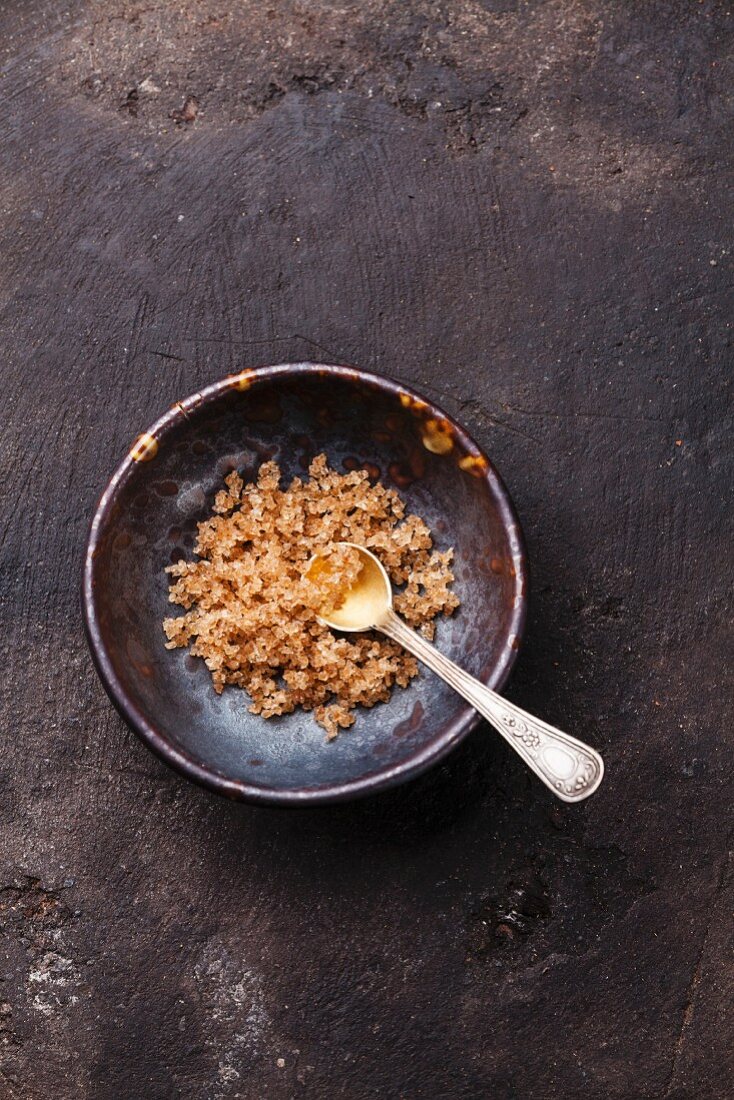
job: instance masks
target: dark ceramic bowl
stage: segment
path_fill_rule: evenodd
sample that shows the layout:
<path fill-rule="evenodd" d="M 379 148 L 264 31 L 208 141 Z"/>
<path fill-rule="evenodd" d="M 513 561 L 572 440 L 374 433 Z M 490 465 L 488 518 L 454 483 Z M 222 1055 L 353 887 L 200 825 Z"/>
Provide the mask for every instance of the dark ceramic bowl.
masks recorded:
<path fill-rule="evenodd" d="M 232 686 L 217 696 L 203 661 L 164 647 L 163 618 L 179 610 L 168 603 L 167 563 L 191 555 L 197 522 L 209 514 L 215 493 L 231 468 L 252 476 L 263 459 L 276 458 L 286 478 L 303 474 L 313 456 L 323 450 L 337 471 L 361 466 L 401 492 L 409 507 L 428 522 L 439 548 L 455 547 L 455 588 L 462 605 L 452 618 L 439 622 L 436 643 L 449 656 L 494 689 L 503 686 L 516 656 L 525 619 L 526 559 L 518 520 L 498 474 L 466 432 L 439 408 L 397 382 L 350 368 L 290 363 L 231 376 L 176 404 L 137 440 L 105 490 L 92 523 L 84 568 L 83 601 L 88 640 L 101 680 L 122 716 L 153 751 L 189 778 L 230 797 L 262 802 L 295 804 L 335 801 L 385 789 L 420 773 L 455 747 L 479 721 L 475 711 L 434 675 L 424 670 L 406 690 L 396 689 L 388 703 L 358 712 L 356 724 L 330 744 L 311 715 L 301 712 L 268 721 L 249 713 L 246 693 Z"/>

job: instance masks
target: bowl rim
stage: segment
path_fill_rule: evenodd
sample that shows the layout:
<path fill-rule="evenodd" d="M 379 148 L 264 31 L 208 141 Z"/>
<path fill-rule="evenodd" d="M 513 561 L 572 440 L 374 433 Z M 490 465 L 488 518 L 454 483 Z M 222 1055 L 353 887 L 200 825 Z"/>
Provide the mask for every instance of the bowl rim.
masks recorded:
<path fill-rule="evenodd" d="M 326 785 L 279 789 L 234 779 L 203 763 L 174 743 L 133 702 L 115 672 L 101 631 L 96 596 L 95 560 L 101 538 L 118 497 L 140 461 L 133 446 L 110 479 L 99 500 L 90 525 L 83 566 L 82 607 L 84 628 L 94 665 L 106 691 L 121 716 L 148 748 L 167 764 L 199 785 L 232 799 L 263 804 L 292 806 L 342 802 L 383 791 L 415 777 L 443 759 L 478 726 L 481 717 L 468 702 L 439 736 L 400 762 L 353 780 Z M 490 675 L 483 675 L 482 680 L 497 691 L 506 683 L 516 659 L 526 623 L 529 578 L 526 547 L 518 517 L 505 485 L 489 458 L 461 425 L 442 408 L 409 385 L 386 376 L 343 365 L 300 362 L 258 367 L 219 379 L 172 406 L 135 443 L 155 449 L 182 419 L 210 404 L 232 389 L 246 390 L 264 380 L 311 375 L 338 378 L 366 386 L 423 409 L 431 416 L 448 422 L 455 438 L 464 450 L 479 459 L 478 474 L 486 483 L 510 542 L 515 576 L 515 593 L 508 631 L 516 644 L 507 646 Z"/>

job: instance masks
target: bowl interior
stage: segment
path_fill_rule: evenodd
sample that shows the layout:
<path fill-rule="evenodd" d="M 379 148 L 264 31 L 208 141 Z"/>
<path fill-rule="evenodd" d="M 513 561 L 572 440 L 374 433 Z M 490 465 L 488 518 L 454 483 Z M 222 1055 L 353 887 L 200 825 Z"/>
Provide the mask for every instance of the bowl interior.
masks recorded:
<path fill-rule="evenodd" d="M 434 675 L 423 671 L 406 690 L 395 689 L 389 703 L 358 711 L 356 724 L 330 744 L 311 715 L 303 712 L 266 721 L 249 713 L 247 694 L 234 687 L 217 696 L 204 663 L 181 650 L 166 651 L 161 620 L 182 610 L 169 603 L 165 565 L 183 556 L 191 557 L 197 522 L 206 517 L 224 476 L 234 468 L 250 479 L 264 459 L 276 459 L 286 480 L 304 474 L 313 455 L 323 451 L 338 471 L 361 466 L 401 492 L 409 508 L 427 520 L 439 549 L 455 547 L 455 588 L 463 604 L 452 618 L 438 623 L 436 645 L 483 681 L 498 686 L 507 674 L 517 648 L 524 578 L 520 535 L 500 483 L 460 430 L 437 418 L 437 412 L 385 383 L 355 378 L 353 373 L 296 368 L 241 380 L 243 388 L 222 384 L 184 403 L 155 426 L 158 452 L 147 461 L 126 460 L 116 476 L 98 512 L 87 607 L 96 659 L 113 672 L 112 696 L 145 739 L 154 729 L 159 753 L 169 745 L 207 771 L 214 786 L 220 776 L 243 786 L 239 793 L 280 799 L 293 792 L 325 793 L 339 788 L 381 786 L 452 746 L 472 725 L 475 713 Z"/>

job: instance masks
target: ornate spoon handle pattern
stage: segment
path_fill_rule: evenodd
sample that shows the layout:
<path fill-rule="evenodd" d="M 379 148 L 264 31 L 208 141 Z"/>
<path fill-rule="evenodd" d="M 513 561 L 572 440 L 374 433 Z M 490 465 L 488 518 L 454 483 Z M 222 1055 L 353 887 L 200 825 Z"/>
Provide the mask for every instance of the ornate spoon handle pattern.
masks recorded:
<path fill-rule="evenodd" d="M 378 629 L 407 649 L 451 686 L 469 702 L 495 727 L 535 773 L 557 797 L 567 802 L 580 802 L 596 791 L 603 777 L 604 767 L 601 756 L 588 745 L 527 713 L 484 685 L 452 662 L 390 610 Z"/>

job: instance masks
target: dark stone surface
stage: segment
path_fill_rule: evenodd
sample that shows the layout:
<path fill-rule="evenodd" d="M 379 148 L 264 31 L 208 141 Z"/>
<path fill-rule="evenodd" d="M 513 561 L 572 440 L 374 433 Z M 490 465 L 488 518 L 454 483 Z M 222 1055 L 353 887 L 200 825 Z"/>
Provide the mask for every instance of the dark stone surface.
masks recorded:
<path fill-rule="evenodd" d="M 2 1095 L 10 1097 L 479 1098 L 724 1098 L 732 1078 L 731 669 L 731 390 L 732 32 L 726 4 L 595 0 L 314 3 L 6 3 L 0 7 L 0 271 L 3 651 L 0 878 Z M 135 436 L 178 397 L 233 369 L 303 357 L 351 362 L 414 382 L 465 421 L 505 475 L 528 537 L 534 587 L 528 634 L 509 693 L 515 700 L 600 746 L 609 768 L 602 790 L 584 807 L 559 807 L 486 728 L 428 777 L 379 800 L 306 815 L 235 806 L 191 786 L 160 765 L 119 722 L 93 672 L 81 633 L 77 584 L 87 520 L 110 472 Z"/>

